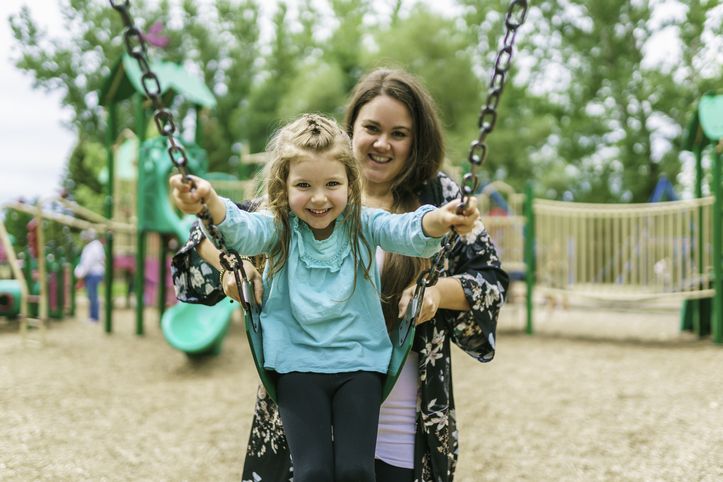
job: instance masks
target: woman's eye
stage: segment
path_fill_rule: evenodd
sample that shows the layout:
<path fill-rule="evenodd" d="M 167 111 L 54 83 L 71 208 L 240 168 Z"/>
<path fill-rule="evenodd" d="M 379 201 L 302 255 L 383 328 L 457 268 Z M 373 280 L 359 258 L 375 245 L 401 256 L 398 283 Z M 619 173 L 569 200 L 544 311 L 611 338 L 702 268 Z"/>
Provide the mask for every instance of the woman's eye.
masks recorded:
<path fill-rule="evenodd" d="M 374 133 L 378 132 L 378 128 L 376 126 L 372 125 L 368 125 L 366 126 L 365 127 L 366 131 L 370 133 Z"/>
<path fill-rule="evenodd" d="M 402 139 L 406 137 L 406 132 L 396 131 L 392 133 L 393 137 L 400 139 Z"/>

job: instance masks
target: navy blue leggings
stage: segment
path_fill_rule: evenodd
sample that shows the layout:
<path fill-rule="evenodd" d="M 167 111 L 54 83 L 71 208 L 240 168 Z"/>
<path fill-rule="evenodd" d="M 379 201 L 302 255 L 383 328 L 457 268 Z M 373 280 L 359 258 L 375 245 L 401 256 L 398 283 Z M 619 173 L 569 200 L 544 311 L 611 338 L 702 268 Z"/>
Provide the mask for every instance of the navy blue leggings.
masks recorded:
<path fill-rule="evenodd" d="M 292 458 L 294 482 L 375 482 L 374 456 L 381 397 L 382 375 L 377 372 L 357 372 L 330 374 L 293 372 L 279 375 L 277 385 L 279 410 Z"/>

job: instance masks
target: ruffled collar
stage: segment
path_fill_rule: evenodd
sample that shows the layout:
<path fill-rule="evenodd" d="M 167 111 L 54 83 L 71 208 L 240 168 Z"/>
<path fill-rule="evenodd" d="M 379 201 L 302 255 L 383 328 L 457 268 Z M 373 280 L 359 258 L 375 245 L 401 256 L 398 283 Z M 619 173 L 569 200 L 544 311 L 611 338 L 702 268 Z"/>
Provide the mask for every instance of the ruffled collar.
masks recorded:
<path fill-rule="evenodd" d="M 344 215 L 339 216 L 336 221 L 333 232 L 327 239 L 317 241 L 308 225 L 292 214 L 289 218 L 292 232 L 292 242 L 296 243 L 300 260 L 307 268 L 328 269 L 333 272 L 338 271 L 341 267 L 345 258 L 351 253 L 351 247 L 344 225 Z"/>

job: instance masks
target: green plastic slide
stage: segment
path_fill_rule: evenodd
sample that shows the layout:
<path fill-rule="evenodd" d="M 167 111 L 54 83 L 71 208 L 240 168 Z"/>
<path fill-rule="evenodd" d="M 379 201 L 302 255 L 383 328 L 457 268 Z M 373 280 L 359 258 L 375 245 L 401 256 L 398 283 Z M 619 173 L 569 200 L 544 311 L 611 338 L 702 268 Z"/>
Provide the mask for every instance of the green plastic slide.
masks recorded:
<path fill-rule="evenodd" d="M 213 355 L 220 354 L 222 343 L 229 327 L 234 310 L 238 309 L 238 303 L 224 300 L 213 306 L 209 306 L 197 304 L 179 303 L 165 311 L 161 320 L 162 331 L 166 340 L 172 347 L 181 351 L 192 357 L 196 356 Z"/>
<path fill-rule="evenodd" d="M 21 291 L 20 282 L 16 280 L 0 280 L 0 316 L 4 316 L 12 318 L 18 315 L 20 311 L 20 307 Z"/>

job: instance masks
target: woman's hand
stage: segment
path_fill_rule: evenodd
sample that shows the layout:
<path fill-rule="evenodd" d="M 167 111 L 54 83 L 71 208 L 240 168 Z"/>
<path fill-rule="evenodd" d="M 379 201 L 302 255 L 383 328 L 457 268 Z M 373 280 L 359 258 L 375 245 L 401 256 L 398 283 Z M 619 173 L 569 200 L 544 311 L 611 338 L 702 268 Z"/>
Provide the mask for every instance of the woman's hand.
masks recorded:
<path fill-rule="evenodd" d="M 430 320 L 435 316 L 440 304 L 440 292 L 436 286 L 427 287 L 423 297 L 422 304 L 416 323 L 418 325 Z M 406 313 L 407 307 L 411 301 L 416 287 L 416 285 L 412 285 L 403 291 L 402 295 L 399 302 L 399 318 L 403 317 Z"/>
<path fill-rule="evenodd" d="M 243 260 L 243 265 L 247 278 L 252 284 L 254 291 L 254 295 L 257 305 L 261 306 L 261 302 L 263 297 L 263 285 L 261 275 L 251 262 Z M 222 283 L 222 289 L 227 296 L 235 300 L 240 302 L 241 298 L 236 284 L 235 277 L 232 272 L 224 272 Z"/>

